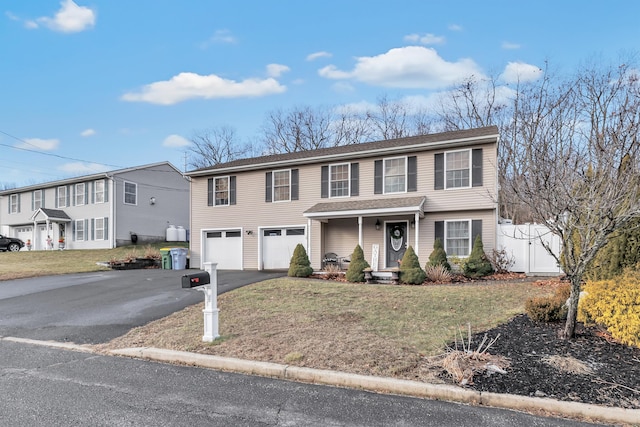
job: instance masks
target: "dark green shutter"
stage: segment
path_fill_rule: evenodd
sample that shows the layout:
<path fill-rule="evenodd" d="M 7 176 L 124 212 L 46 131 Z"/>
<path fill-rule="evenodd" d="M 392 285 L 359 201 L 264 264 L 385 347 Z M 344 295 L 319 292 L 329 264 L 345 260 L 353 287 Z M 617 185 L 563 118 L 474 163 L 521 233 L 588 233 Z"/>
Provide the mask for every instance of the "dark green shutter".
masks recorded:
<path fill-rule="evenodd" d="M 89 221 L 90 220 L 86 219 L 84 221 L 84 240 L 87 241 L 89 236 L 88 235 L 89 225 Z"/>
<path fill-rule="evenodd" d="M 328 198 L 329 196 L 329 166 L 322 166 L 321 169 L 321 198 Z"/>
<path fill-rule="evenodd" d="M 104 182 L 104 200 L 105 202 L 109 202 L 109 188 L 110 180 L 105 179 Z"/>
<path fill-rule="evenodd" d="M 483 154 L 482 149 L 472 149 L 472 186 L 474 187 L 483 186 L 483 166 L 482 162 L 483 158 Z"/>
<path fill-rule="evenodd" d="M 272 172 L 267 172 L 265 175 L 265 202 L 272 202 Z"/>
<path fill-rule="evenodd" d="M 444 153 L 439 153 L 434 155 L 434 174 L 435 172 L 434 181 L 434 190 L 444 190 Z"/>
<path fill-rule="evenodd" d="M 209 206 L 213 206 L 214 201 L 213 192 L 214 194 L 213 187 L 214 178 L 209 178 L 207 182 L 208 189 L 207 190 L 208 199 L 207 204 Z"/>
<path fill-rule="evenodd" d="M 407 192 L 413 192 L 417 191 L 417 156 L 410 156 L 407 160 Z"/>
<path fill-rule="evenodd" d="M 293 169 L 292 168 L 290 177 L 291 179 L 291 200 L 298 200 L 299 198 L 299 170 L 297 169 Z"/>
<path fill-rule="evenodd" d="M 95 220 L 93 217 L 91 220 L 91 235 L 90 240 L 95 240 Z"/>
<path fill-rule="evenodd" d="M 60 208 L 58 200 L 59 194 L 59 189 L 57 186 L 55 189 L 55 205 L 54 203 L 55 208 Z"/>
<path fill-rule="evenodd" d="M 235 205 L 236 203 L 236 176 L 230 176 L 229 179 L 229 204 L 231 205 Z"/>
<path fill-rule="evenodd" d="M 108 217 L 104 217 L 104 232 L 103 234 L 104 240 L 109 240 L 108 233 L 109 228 L 108 225 L 109 225 L 108 222 L 109 218 Z"/>
<path fill-rule="evenodd" d="M 472 220 L 472 246 L 475 241 L 476 237 L 479 236 L 482 240 L 482 220 Z"/>
<path fill-rule="evenodd" d="M 443 221 L 436 221 L 435 224 L 435 239 L 440 239 L 444 246 L 445 238 L 445 234 L 444 236 L 445 230 L 445 222 Z"/>
<path fill-rule="evenodd" d="M 34 211 L 35 209 L 35 192 L 34 190 L 31 194 L 31 211 Z"/>
<path fill-rule="evenodd" d="M 374 163 L 374 194 L 383 194 L 383 167 L 382 160 L 376 160 Z"/>
<path fill-rule="evenodd" d="M 359 163 L 351 163 L 350 168 L 351 177 L 350 194 L 352 196 L 358 196 L 359 194 Z"/>
<path fill-rule="evenodd" d="M 91 195 L 91 204 L 95 204 L 95 185 L 96 187 L 95 181 L 92 181 L 91 183 L 91 187 L 90 191 Z"/>

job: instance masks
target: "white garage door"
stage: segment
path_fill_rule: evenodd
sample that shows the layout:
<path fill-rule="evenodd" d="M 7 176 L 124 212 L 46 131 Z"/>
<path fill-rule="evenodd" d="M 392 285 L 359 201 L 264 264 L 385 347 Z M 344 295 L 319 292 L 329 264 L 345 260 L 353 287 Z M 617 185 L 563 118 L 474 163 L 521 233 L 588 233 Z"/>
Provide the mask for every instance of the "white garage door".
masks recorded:
<path fill-rule="evenodd" d="M 204 261 L 217 263 L 217 269 L 238 270 L 242 270 L 242 234 L 241 230 L 226 230 L 222 231 L 216 231 L 206 232 Z"/>
<path fill-rule="evenodd" d="M 272 269 L 288 269 L 293 252 L 298 243 L 306 247 L 305 227 L 291 227 L 289 228 L 274 228 L 264 229 L 262 233 L 262 247 L 263 269 L 269 270 Z"/>

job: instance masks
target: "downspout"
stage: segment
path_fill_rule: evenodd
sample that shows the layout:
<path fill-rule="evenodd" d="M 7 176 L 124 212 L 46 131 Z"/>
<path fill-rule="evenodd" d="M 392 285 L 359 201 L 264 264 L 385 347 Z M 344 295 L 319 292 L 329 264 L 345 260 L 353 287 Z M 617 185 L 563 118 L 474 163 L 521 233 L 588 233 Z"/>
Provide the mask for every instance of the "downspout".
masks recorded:
<path fill-rule="evenodd" d="M 117 228 L 116 213 L 116 195 L 115 180 L 109 174 L 105 174 L 105 178 L 107 179 L 109 184 L 111 188 L 110 208 L 111 224 L 109 236 L 110 241 L 110 245 L 112 249 L 116 247 L 116 232 Z"/>

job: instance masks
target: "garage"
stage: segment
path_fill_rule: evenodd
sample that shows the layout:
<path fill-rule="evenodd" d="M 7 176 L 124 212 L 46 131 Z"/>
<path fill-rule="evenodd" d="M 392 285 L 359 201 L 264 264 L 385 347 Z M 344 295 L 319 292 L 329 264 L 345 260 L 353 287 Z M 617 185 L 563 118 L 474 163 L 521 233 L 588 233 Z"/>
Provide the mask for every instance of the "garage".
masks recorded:
<path fill-rule="evenodd" d="M 262 240 L 262 268 L 266 270 L 281 269 L 288 269 L 293 252 L 297 244 L 302 244 L 306 250 L 307 246 L 306 231 L 305 227 L 285 227 L 279 228 L 276 227 L 263 229 L 261 234 Z"/>
<path fill-rule="evenodd" d="M 239 229 L 231 230 L 211 231 L 205 232 L 204 262 L 212 262 L 217 263 L 217 269 L 224 270 L 240 270 L 243 268 L 242 263 L 242 231 Z"/>
<path fill-rule="evenodd" d="M 21 227 L 15 228 L 15 237 L 19 238 L 20 239 L 25 243 L 33 238 L 33 227 L 31 226 L 24 226 L 26 227 Z"/>

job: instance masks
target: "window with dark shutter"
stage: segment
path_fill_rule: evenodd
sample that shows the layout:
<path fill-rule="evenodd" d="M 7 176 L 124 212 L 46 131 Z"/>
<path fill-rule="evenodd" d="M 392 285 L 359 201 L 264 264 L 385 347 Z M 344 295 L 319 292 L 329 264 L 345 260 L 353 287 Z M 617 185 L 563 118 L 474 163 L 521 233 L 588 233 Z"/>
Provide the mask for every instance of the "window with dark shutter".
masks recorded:
<path fill-rule="evenodd" d="M 328 198 L 329 196 L 329 166 L 322 166 L 321 169 L 321 198 Z"/>
<path fill-rule="evenodd" d="M 483 154 L 482 149 L 472 149 L 472 186 L 474 187 L 483 186 L 483 166 L 482 162 L 483 158 Z"/>
<path fill-rule="evenodd" d="M 353 196 L 358 196 L 359 194 L 359 163 L 351 163 L 351 178 L 350 195 Z"/>
<path fill-rule="evenodd" d="M 413 192 L 417 191 L 417 156 L 410 156 L 407 160 L 407 192 Z"/>
<path fill-rule="evenodd" d="M 374 163 L 374 194 L 382 194 L 383 190 L 383 164 L 382 160 L 376 160 Z"/>
<path fill-rule="evenodd" d="M 444 190 L 444 153 L 438 153 L 434 155 L 434 174 L 435 172 L 434 181 L 434 190 Z"/>

